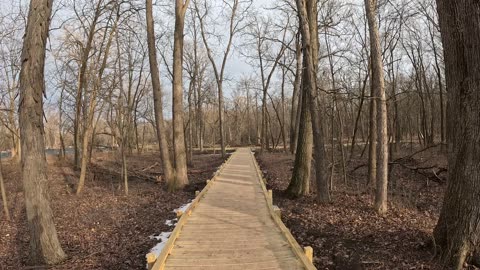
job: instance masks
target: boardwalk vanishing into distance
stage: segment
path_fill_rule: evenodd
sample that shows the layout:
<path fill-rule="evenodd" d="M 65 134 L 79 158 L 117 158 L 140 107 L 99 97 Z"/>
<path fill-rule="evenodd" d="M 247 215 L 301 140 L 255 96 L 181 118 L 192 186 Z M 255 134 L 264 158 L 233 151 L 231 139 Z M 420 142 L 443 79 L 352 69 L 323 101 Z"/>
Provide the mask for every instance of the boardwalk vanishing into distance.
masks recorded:
<path fill-rule="evenodd" d="M 223 165 L 178 221 L 177 225 L 158 258 L 151 254 L 146 256 L 151 269 L 156 270 L 166 269 L 179 270 L 202 270 L 225 269 L 234 270 L 253 269 L 283 269 L 287 270 L 304 269 L 316 269 L 312 263 L 312 250 L 308 247 L 302 249 L 281 221 L 278 208 L 272 205 L 271 192 L 266 190 L 263 178 L 253 155 L 249 148 L 242 148 L 234 152 L 227 162 Z"/>

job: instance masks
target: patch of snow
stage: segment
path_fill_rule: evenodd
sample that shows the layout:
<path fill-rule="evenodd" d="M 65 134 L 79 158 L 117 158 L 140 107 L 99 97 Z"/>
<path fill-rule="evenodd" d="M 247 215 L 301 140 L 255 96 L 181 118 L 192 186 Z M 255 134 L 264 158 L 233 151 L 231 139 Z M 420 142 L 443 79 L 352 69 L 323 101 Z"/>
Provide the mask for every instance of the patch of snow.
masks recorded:
<path fill-rule="evenodd" d="M 170 236 L 172 232 L 162 232 L 158 235 L 153 235 L 149 236 L 150 239 L 154 239 L 158 241 L 159 241 L 150 251 L 150 253 L 153 253 L 158 257 L 163 249 Z"/>
<path fill-rule="evenodd" d="M 150 249 L 149 253 L 153 253 L 154 254 L 158 257 L 162 251 L 172 232 L 161 232 L 161 233 L 157 235 L 153 235 L 149 236 L 149 239 L 159 241 L 154 247 Z M 179 211 L 185 212 L 190 206 L 193 201 L 192 199 L 189 203 L 183 205 L 178 208 L 173 210 L 174 213 L 177 213 Z M 175 226 L 177 220 L 179 219 L 175 218 L 174 219 L 165 221 L 165 225 L 170 226 Z M 146 267 L 147 267 L 148 270 L 148 264 Z"/>
<path fill-rule="evenodd" d="M 171 220 L 166 220 L 165 223 L 165 225 L 170 226 L 174 226 L 176 225 L 176 221 L 179 221 L 177 220 L 179 219 L 175 218 Z"/>
<path fill-rule="evenodd" d="M 173 210 L 174 213 L 176 213 L 180 211 L 184 213 L 186 212 L 186 211 L 190 206 L 193 200 L 189 202 L 190 203 L 185 204 L 178 208 Z"/>
<path fill-rule="evenodd" d="M 148 237 L 153 240 L 154 239 L 161 242 L 158 242 L 154 247 L 150 249 L 149 253 L 152 253 L 156 255 L 156 257 L 158 257 L 162 251 L 172 232 L 162 232 L 158 235 L 152 235 Z M 148 264 L 146 264 L 146 268 L 148 269 Z"/>

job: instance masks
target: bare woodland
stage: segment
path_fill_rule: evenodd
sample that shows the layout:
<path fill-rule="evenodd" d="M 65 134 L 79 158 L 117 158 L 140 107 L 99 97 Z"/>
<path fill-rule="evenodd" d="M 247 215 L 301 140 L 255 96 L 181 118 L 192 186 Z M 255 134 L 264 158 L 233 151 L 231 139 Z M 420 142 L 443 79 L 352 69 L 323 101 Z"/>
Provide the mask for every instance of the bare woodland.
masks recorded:
<path fill-rule="evenodd" d="M 24 226 L 28 241 L 28 260 L 4 263 L 8 269 L 28 265 L 65 265 L 71 259 L 64 234 L 69 228 L 55 226 L 60 207 L 51 198 L 57 184 L 66 194 L 65 200 L 90 200 L 106 174 L 113 175 L 104 192 L 131 202 L 141 194 L 171 194 L 156 198 L 158 204 L 171 205 L 177 193 L 188 198 L 198 187 L 198 179 L 228 157 L 228 150 L 237 147 L 252 147 L 279 197 L 279 205 L 288 209 L 287 224 L 299 241 L 318 244 L 313 263 L 320 269 L 416 269 L 419 264 L 391 265 L 387 255 L 371 264 L 371 259 L 358 259 L 360 268 L 324 262 L 322 231 L 325 220 L 313 219 L 312 211 L 347 210 L 350 196 L 366 201 L 371 224 L 394 219 L 402 207 L 397 200 L 411 199 L 417 207 L 424 194 L 431 195 L 424 233 L 426 269 L 475 269 L 480 266 L 480 101 L 480 5 L 474 0 L 341 0 L 285 0 L 273 1 L 235 0 L 117 1 L 95 0 L 22 0 L 1 4 L 0 25 L 0 186 L 2 199 L 1 234 Z M 7 255 L 16 251 L 0 248 L 0 267 Z M 71 170 L 59 181 L 52 170 Z M 421 220 L 426 212 L 414 207 Z M 316 229 L 300 229 L 304 222 Z M 379 232 L 371 228 L 373 237 Z M 201 171 L 198 164 L 207 164 Z M 412 181 L 417 189 L 410 190 Z M 121 266 L 134 269 L 138 266 Z"/>

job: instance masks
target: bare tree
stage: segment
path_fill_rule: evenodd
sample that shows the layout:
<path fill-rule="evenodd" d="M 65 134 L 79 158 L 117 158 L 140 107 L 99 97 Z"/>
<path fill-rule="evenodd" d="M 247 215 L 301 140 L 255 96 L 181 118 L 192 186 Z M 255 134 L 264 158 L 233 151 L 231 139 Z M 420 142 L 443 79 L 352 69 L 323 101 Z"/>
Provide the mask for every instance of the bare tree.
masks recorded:
<path fill-rule="evenodd" d="M 208 57 L 212 65 L 217 85 L 218 94 L 219 116 L 219 126 L 222 156 L 225 157 L 226 153 L 225 148 L 225 143 L 224 110 L 223 84 L 225 75 L 225 69 L 232 46 L 234 36 L 244 29 L 246 27 L 243 23 L 247 17 L 247 13 L 252 3 L 252 0 L 235 0 L 231 3 L 227 1 L 223 1 L 229 12 L 229 23 L 227 44 L 223 54 L 221 65 L 219 67 L 216 62 L 208 39 L 206 27 L 206 19 L 209 13 L 208 1 L 204 1 L 203 9 L 201 12 L 199 0 L 194 0 L 195 9 L 200 23 L 200 27 L 203 43 L 206 48 Z"/>
<path fill-rule="evenodd" d="M 304 57 L 303 61 L 304 67 L 303 83 L 302 87 L 306 89 L 304 92 L 304 98 L 308 99 L 308 103 L 311 115 L 314 148 L 317 196 L 318 201 L 324 203 L 330 201 L 329 185 L 326 175 L 326 161 L 324 131 L 324 120 L 320 118 L 320 113 L 321 107 L 319 104 L 320 97 L 317 87 L 318 53 L 319 48 L 318 33 L 317 4 L 317 0 L 296 0 L 304 50 Z"/>
<path fill-rule="evenodd" d="M 175 29 L 174 33 L 173 72 L 173 139 L 174 150 L 175 179 L 169 186 L 169 190 L 173 191 L 176 190 L 181 189 L 188 184 L 187 167 L 187 156 L 185 142 L 184 119 L 183 96 L 183 77 L 182 73 L 183 69 L 184 30 L 185 14 L 190 0 L 176 0 L 175 5 Z"/>
<path fill-rule="evenodd" d="M 19 37 L 23 35 L 24 25 L 23 15 L 21 11 L 19 14 L 12 14 L 12 17 L 4 16 L 0 17 L 1 30 L 0 43 L 0 60 L 1 66 L 0 71 L 3 79 L 1 85 L 2 90 L 0 93 L 0 105 L 3 109 L 0 113 L 0 123 L 7 129 L 9 138 L 11 141 L 11 155 L 16 161 L 20 161 L 21 144 L 18 123 L 17 107 L 18 105 L 18 84 L 20 69 L 20 61 L 22 41 Z"/>
<path fill-rule="evenodd" d="M 22 173 L 27 219 L 30 235 L 30 258 L 33 263 L 55 264 L 64 260 L 66 256 L 60 245 L 53 220 L 53 213 L 48 200 L 47 170 L 43 124 L 43 97 L 45 90 L 44 74 L 45 54 L 53 0 L 37 0 L 30 2 L 28 17 L 21 60 L 22 65 L 20 76 L 20 116 L 19 120 L 22 148 Z"/>
<path fill-rule="evenodd" d="M 106 69 L 111 46 L 116 33 L 120 17 L 120 4 L 113 6 L 110 17 L 115 18 L 111 28 L 105 28 L 105 37 L 108 36 L 105 46 L 103 53 L 99 53 L 97 59 L 97 63 L 100 63 L 100 67 L 97 74 L 96 74 L 92 89 L 89 98 L 89 102 L 86 117 L 84 135 L 82 143 L 81 166 L 80 176 L 77 188 L 76 193 L 80 194 L 84 188 L 87 171 L 87 167 L 89 160 L 89 149 L 91 138 L 93 138 L 94 132 L 94 121 L 95 111 L 98 101 L 97 99 L 102 86 L 102 81 L 105 69 Z"/>
<path fill-rule="evenodd" d="M 87 83 L 87 74 L 88 62 L 93 45 L 94 38 L 97 31 L 97 24 L 102 14 L 104 9 L 103 5 L 103 0 L 97 0 L 95 7 L 94 12 L 89 28 L 83 28 L 87 33 L 86 43 L 81 45 L 81 55 L 79 72 L 78 77 L 78 87 L 77 87 L 74 124 L 74 163 L 76 167 L 81 167 L 80 147 L 82 138 L 81 133 L 80 127 L 81 123 L 82 105 L 82 101 Z M 74 6 L 75 13 L 79 20 L 84 20 L 83 16 L 86 14 L 79 14 L 76 9 L 76 6 Z M 84 139 L 87 136 L 83 136 Z"/>
<path fill-rule="evenodd" d="M 276 69 L 285 53 L 285 51 L 292 41 L 287 41 L 287 35 L 290 25 L 290 16 L 287 16 L 285 24 L 277 30 L 271 17 L 264 18 L 257 16 L 249 26 L 248 31 L 248 36 L 252 37 L 249 42 L 254 49 L 253 51 L 248 46 L 245 50 L 254 52 L 253 55 L 245 54 L 248 57 L 258 61 L 257 65 L 260 72 L 262 91 L 262 120 L 260 136 L 261 152 L 269 147 L 267 117 L 268 102 L 266 97 L 271 97 L 268 91 L 272 82 Z M 272 105 L 274 108 L 278 122 L 281 127 L 281 134 L 284 139 L 284 147 L 286 147 L 285 131 L 284 130 L 285 123 L 281 118 L 280 113 L 272 100 Z M 276 40 L 276 36 L 277 32 L 281 35 L 281 39 Z M 279 49 L 274 50 L 275 46 Z"/>
<path fill-rule="evenodd" d="M 371 119 L 372 122 L 376 120 L 378 130 L 371 130 L 371 135 L 377 132 L 378 143 L 377 150 L 378 157 L 377 162 L 377 167 L 375 205 L 375 210 L 380 214 L 386 213 L 387 209 L 388 166 L 388 143 L 387 120 L 386 96 L 385 91 L 383 67 L 379 33 L 375 15 L 376 5 L 376 0 L 365 0 L 365 5 L 370 37 L 371 64 L 372 72 L 371 83 L 373 91 L 375 94 L 373 98 L 377 100 L 377 119 Z"/>
<path fill-rule="evenodd" d="M 146 12 L 147 34 L 149 56 L 149 60 L 152 83 L 153 91 L 155 120 L 161 158 L 162 158 L 162 166 L 166 182 L 170 183 L 174 181 L 174 174 L 171 162 L 167 139 L 167 133 L 165 127 L 163 113 L 163 107 L 162 92 L 158 67 L 156 47 L 155 44 L 155 39 L 154 24 L 152 12 L 152 0 L 146 0 Z"/>

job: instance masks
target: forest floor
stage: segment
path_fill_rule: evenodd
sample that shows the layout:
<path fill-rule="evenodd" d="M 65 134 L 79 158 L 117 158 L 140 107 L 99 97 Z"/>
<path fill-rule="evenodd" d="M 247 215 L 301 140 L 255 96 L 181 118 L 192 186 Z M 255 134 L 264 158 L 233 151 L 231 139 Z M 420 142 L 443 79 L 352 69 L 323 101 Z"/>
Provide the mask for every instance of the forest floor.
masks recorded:
<path fill-rule="evenodd" d="M 86 187 L 82 195 L 77 196 L 74 189 L 79 173 L 73 170 L 71 162 L 57 160 L 53 157 L 49 157 L 49 181 L 50 199 L 55 218 L 55 223 L 60 241 L 69 258 L 63 263 L 51 268 L 27 266 L 29 239 L 19 164 L 4 162 L 3 166 L 8 200 L 12 218 L 12 222 L 6 222 L 2 216 L 0 220 L 0 270 L 11 269 L 145 269 L 145 255 L 158 242 L 149 238 L 149 236 L 174 229 L 165 224 L 165 220 L 176 218 L 173 210 L 193 199 L 196 190 L 201 190 L 223 161 L 220 155 L 209 153 L 196 153 L 188 172 L 191 184 L 182 191 L 174 193 L 167 192 L 164 180 L 157 183 L 156 178 L 162 172 L 159 154 L 150 152 L 139 155 L 135 154 L 128 157 L 129 176 L 129 195 L 125 197 L 121 179 L 121 162 L 115 153 L 99 153 L 94 156 L 92 168 L 86 180 Z"/>
<path fill-rule="evenodd" d="M 364 269 L 442 269 L 434 258 L 434 251 L 432 243 L 432 233 L 440 212 L 444 190 L 446 186 L 447 164 L 446 155 L 437 146 L 410 156 L 421 148 L 412 149 L 408 147 L 397 152 L 392 160 L 395 164 L 390 174 L 389 212 L 384 216 L 379 216 L 373 210 L 373 188 L 367 188 L 368 168 L 366 164 L 368 154 L 361 158 L 360 149 L 346 165 L 347 181 L 344 182 L 341 164 L 336 164 L 333 180 L 332 203 L 327 205 L 317 204 L 315 200 L 315 186 L 311 185 L 313 194 L 299 199 L 291 199 L 283 192 L 288 186 L 291 177 L 294 159 L 294 155 L 276 152 L 256 155 L 267 180 L 269 188 L 273 190 L 274 203 L 282 209 L 282 218 L 301 246 L 312 246 L 314 250 L 314 264 L 319 269 L 357 270 Z"/>

